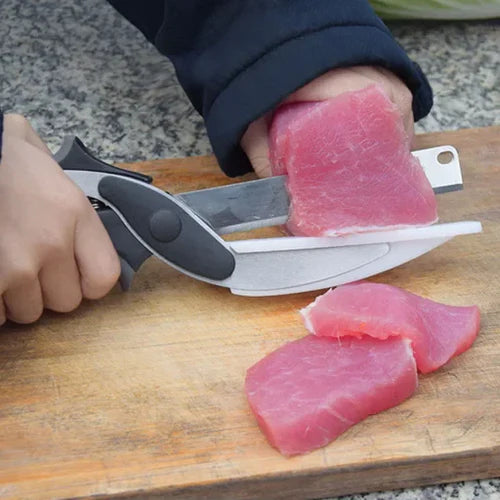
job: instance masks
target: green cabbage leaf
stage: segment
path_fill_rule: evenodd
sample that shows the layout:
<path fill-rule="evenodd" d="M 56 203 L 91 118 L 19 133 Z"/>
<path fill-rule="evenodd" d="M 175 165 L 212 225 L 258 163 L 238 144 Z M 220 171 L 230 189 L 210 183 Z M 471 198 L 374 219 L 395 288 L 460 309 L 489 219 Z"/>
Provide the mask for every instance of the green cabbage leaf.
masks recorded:
<path fill-rule="evenodd" d="M 382 18 L 387 19 L 416 19 L 455 20 L 478 19 L 488 19 L 500 17 L 500 0 L 370 0 L 371 5 Z"/>

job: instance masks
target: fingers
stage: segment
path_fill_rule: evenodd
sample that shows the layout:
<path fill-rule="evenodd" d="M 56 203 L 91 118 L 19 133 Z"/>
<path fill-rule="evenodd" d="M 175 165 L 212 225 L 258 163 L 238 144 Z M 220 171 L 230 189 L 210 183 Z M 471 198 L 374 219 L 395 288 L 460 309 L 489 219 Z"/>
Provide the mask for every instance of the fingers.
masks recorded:
<path fill-rule="evenodd" d="M 338 68 L 327 72 L 313 80 L 287 97 L 284 102 L 297 102 L 320 101 L 326 100 L 337 96 L 346 92 L 359 90 L 368 86 L 374 83 L 367 75 L 358 74 L 353 78 L 354 68 Z"/>
<path fill-rule="evenodd" d="M 62 313 L 71 311 L 77 308 L 82 299 L 82 292 L 80 284 L 80 275 L 72 252 L 70 255 L 53 260 L 45 265 L 41 271 L 39 277 L 42 291 L 43 301 L 45 308 Z"/>
<path fill-rule="evenodd" d="M 254 170 L 259 177 L 268 177 L 272 175 L 269 154 L 268 123 L 268 116 L 259 119 L 250 124 L 240 142 L 241 146 L 246 154 L 251 163 Z"/>
<path fill-rule="evenodd" d="M 34 130 L 28 120 L 20 114 L 6 114 L 4 117 L 4 132 L 10 135 L 13 135 L 20 139 L 23 139 L 40 150 L 49 155 L 52 154 L 46 145 Z"/>
<path fill-rule="evenodd" d="M 374 84 L 378 84 L 395 104 L 399 111 L 410 143 L 412 142 L 414 135 L 414 122 L 412 108 L 412 93 L 400 78 L 386 68 L 365 66 L 356 66 L 347 68 L 337 68 L 322 75 L 290 95 L 284 102 L 315 101 L 326 100 L 346 92 L 360 90 Z"/>
<path fill-rule="evenodd" d="M 6 249 L 4 240 L 0 246 L 0 262 L 10 264 L 0 268 L 0 293 L 1 299 L 0 320 L 8 319 L 21 323 L 29 323 L 37 320 L 43 312 L 43 304 L 38 274 L 40 268 L 36 260 L 18 243 L 13 243 Z"/>
<path fill-rule="evenodd" d="M 53 160 L 48 149 L 23 117 L 16 115 L 6 115 L 2 156 L 2 170 L 4 175 L 0 177 L 0 231 L 5 237 L 0 239 L 0 323 L 10 319 L 16 322 L 27 323 L 34 321 L 41 315 L 44 306 L 55 311 L 66 312 L 76 308 L 84 296 L 88 298 L 98 298 L 107 293 L 119 277 L 120 269 L 118 258 L 107 233 L 83 192 L 68 178 Z"/>
<path fill-rule="evenodd" d="M 412 144 L 414 137 L 414 119 L 412 107 L 413 101 L 413 97 L 411 92 L 406 85 L 400 78 L 390 71 L 384 68 L 369 68 L 373 73 L 373 78 L 377 80 L 384 88 L 388 94 L 390 98 L 395 104 L 401 115 L 404 127 L 407 134 L 410 146 Z"/>
<path fill-rule="evenodd" d="M 408 138 L 409 148 L 412 144 L 414 137 L 414 122 L 412 108 L 412 94 L 404 82 L 393 73 L 385 68 L 365 66 L 334 69 L 316 78 L 287 97 L 282 103 L 320 101 L 330 99 L 346 92 L 360 90 L 374 84 L 379 85 L 396 106 L 401 116 L 402 122 Z M 268 132 L 271 113 L 250 124 L 239 143 L 247 155 L 257 175 L 264 177 L 271 175 L 271 169 L 269 157 L 269 149 Z"/>
<path fill-rule="evenodd" d="M 75 255 L 80 275 L 81 289 L 84 297 L 90 299 L 97 299 L 102 297 L 110 291 L 120 276 L 120 265 L 119 260 L 108 234 L 95 211 L 89 205 L 89 209 L 79 218 L 75 230 Z"/>
<path fill-rule="evenodd" d="M 45 266 L 40 273 L 39 277 L 6 290 L 0 300 L 0 325 L 4 324 L 7 318 L 15 322 L 25 324 L 34 322 L 41 316 L 44 307 L 59 312 L 68 312 L 73 310 L 80 304 L 82 297 L 79 273 L 74 259 L 69 259 L 65 261 L 61 260 Z"/>
<path fill-rule="evenodd" d="M 3 295 L 3 300 L 6 317 L 14 322 L 26 324 L 36 321 L 41 315 L 43 311 L 43 303 L 40 285 L 37 277 L 13 288 L 9 288 Z"/>
<path fill-rule="evenodd" d="M 9 259 L 13 264 L 14 271 L 3 280 L 7 283 L 0 304 L 0 325 L 9 319 L 15 322 L 24 324 L 36 321 L 42 314 L 44 307 L 59 312 L 68 312 L 74 310 L 80 303 L 83 296 L 91 299 L 100 298 L 110 290 L 119 277 L 120 268 L 117 256 L 106 232 L 90 205 L 75 231 L 75 245 L 74 254 L 72 246 L 64 247 L 67 252 L 52 252 L 50 260 L 46 261 L 37 275 L 30 259 L 24 258 L 15 263 L 13 258 Z"/>

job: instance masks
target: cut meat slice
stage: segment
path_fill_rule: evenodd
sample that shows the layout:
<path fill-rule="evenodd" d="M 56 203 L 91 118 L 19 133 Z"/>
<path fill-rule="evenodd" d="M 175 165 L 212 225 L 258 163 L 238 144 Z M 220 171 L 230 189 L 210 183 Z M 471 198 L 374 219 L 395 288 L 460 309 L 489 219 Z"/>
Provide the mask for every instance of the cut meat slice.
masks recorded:
<path fill-rule="evenodd" d="M 326 337 L 362 336 L 364 334 L 381 339 L 385 339 L 391 336 L 400 336 L 408 338 L 411 342 L 419 371 L 426 373 L 436 370 L 452 358 L 470 347 L 479 332 L 480 315 L 478 307 L 458 307 L 445 305 L 423 298 L 394 286 L 367 282 L 359 282 L 338 287 L 320 296 L 311 304 L 301 311 L 307 329 L 316 335 Z"/>
<path fill-rule="evenodd" d="M 410 152 L 409 142 L 398 110 L 381 89 L 375 85 L 358 91 L 348 92 L 326 101 L 310 103 L 294 103 L 281 106 L 275 113 L 270 131 L 270 159 L 274 175 L 288 174 L 287 186 L 291 201 L 288 229 L 295 235 L 326 236 L 384 229 L 427 225 L 437 221 L 437 210 L 434 192 L 419 162 Z"/>
<path fill-rule="evenodd" d="M 415 362 L 409 342 L 405 339 L 393 338 L 383 341 L 366 337 L 359 339 L 351 337 L 340 340 L 310 336 L 284 345 L 248 369 L 245 386 L 248 400 L 260 427 L 271 444 L 286 456 L 304 453 L 326 445 L 347 429 L 368 416 L 397 405 L 413 394 L 418 384 Z"/>

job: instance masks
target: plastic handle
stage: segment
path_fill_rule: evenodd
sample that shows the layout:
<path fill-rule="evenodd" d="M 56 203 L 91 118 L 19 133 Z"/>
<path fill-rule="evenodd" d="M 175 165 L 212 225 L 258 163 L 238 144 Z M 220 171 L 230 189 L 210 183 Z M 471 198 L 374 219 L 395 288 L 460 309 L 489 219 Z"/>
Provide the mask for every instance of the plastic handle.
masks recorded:
<path fill-rule="evenodd" d="M 75 170 L 101 172 L 129 177 L 147 183 L 152 183 L 152 177 L 140 173 L 120 168 L 106 163 L 92 155 L 82 142 L 78 137 L 66 136 L 60 149 L 55 153 L 54 158 L 64 170 Z"/>
<path fill-rule="evenodd" d="M 143 246 L 124 224 L 118 215 L 112 209 L 106 208 L 97 210 L 98 214 L 110 237 L 120 259 L 121 267 L 120 285 L 123 290 L 128 290 L 135 274 L 143 263 L 146 260 L 151 256 L 151 252 Z"/>
<path fill-rule="evenodd" d="M 234 256 L 225 243 L 217 234 L 206 227 L 177 201 L 172 196 L 144 184 L 115 176 L 104 176 L 98 185 L 99 195 L 120 213 L 147 248 L 151 249 L 153 253 L 182 270 L 194 275 L 213 280 L 224 280 L 232 274 L 235 266 Z"/>

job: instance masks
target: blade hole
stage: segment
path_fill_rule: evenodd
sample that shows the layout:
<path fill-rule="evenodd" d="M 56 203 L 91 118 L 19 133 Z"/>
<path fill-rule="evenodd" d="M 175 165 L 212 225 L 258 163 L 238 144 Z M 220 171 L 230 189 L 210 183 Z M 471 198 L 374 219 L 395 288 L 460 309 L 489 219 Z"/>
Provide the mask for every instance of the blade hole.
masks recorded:
<path fill-rule="evenodd" d="M 439 154 L 437 158 L 437 159 L 440 164 L 445 165 L 450 163 L 453 161 L 454 157 L 453 153 L 449 151 L 445 151 L 440 153 Z"/>

